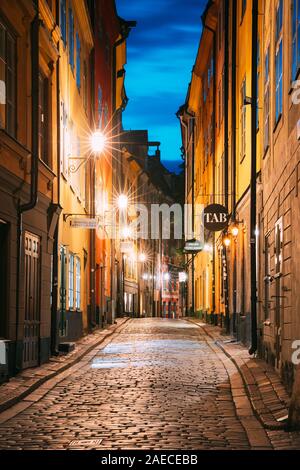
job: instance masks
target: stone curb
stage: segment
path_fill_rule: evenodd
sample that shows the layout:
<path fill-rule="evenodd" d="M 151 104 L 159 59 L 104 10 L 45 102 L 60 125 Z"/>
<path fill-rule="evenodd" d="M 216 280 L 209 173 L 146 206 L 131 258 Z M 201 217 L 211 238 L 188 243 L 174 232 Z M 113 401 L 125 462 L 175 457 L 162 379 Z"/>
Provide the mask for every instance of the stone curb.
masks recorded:
<path fill-rule="evenodd" d="M 279 423 L 274 419 L 270 420 L 265 418 L 263 414 L 256 408 L 255 400 L 252 395 L 248 385 L 247 380 L 244 373 L 239 365 L 232 355 L 225 348 L 203 325 L 200 326 L 197 322 L 192 319 L 187 319 L 192 323 L 203 329 L 204 331 L 233 363 L 237 369 L 242 379 L 244 386 L 246 394 L 250 402 L 253 412 L 255 416 L 266 430 L 287 430 L 287 424 L 283 422 Z M 267 409 L 267 415 L 271 414 Z"/>
<path fill-rule="evenodd" d="M 38 379 L 32 384 L 28 386 L 26 390 L 23 391 L 17 395 L 10 398 L 0 404 L 0 413 L 17 404 L 26 397 L 42 385 L 47 381 L 55 377 L 61 373 L 65 371 L 77 363 L 81 361 L 83 357 L 91 352 L 94 348 L 98 346 L 115 333 L 126 324 L 129 320 L 129 318 L 119 319 L 121 323 L 116 325 L 112 325 L 108 328 L 107 333 L 90 345 L 75 358 L 64 364 L 56 370 Z"/>

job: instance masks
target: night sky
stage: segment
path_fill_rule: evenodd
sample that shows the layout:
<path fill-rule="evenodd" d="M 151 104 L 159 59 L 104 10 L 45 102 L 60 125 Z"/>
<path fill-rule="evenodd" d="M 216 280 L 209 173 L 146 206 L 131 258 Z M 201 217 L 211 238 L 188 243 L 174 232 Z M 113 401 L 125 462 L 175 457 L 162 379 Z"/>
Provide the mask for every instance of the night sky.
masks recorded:
<path fill-rule="evenodd" d="M 128 106 L 123 116 L 124 129 L 149 129 L 149 140 L 157 140 L 161 142 L 162 160 L 171 171 L 177 168 L 178 163 L 182 162 L 180 155 L 181 140 L 179 122 L 175 115 L 180 105 L 184 103 L 188 84 L 191 78 L 191 72 L 195 60 L 201 32 L 201 15 L 207 2 L 203 0 L 116 0 L 118 15 L 127 20 L 134 20 L 138 22 L 137 27 L 132 30 L 127 43 L 126 90 L 129 100 Z"/>

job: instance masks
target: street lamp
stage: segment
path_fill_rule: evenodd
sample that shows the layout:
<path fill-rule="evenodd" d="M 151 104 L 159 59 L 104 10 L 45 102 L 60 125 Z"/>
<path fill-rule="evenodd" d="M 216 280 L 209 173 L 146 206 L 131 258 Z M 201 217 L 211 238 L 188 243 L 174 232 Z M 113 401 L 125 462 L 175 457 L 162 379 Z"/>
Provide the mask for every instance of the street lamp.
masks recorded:
<path fill-rule="evenodd" d="M 237 237 L 239 233 L 239 229 L 237 225 L 233 225 L 231 229 L 231 232 L 234 237 Z"/>
<path fill-rule="evenodd" d="M 147 257 L 146 253 L 140 253 L 139 257 L 139 261 L 142 263 L 145 263 L 147 261 Z"/>
<path fill-rule="evenodd" d="M 131 237 L 132 235 L 132 229 L 128 226 L 124 226 L 121 231 L 121 235 L 123 239 L 127 239 Z"/>
<path fill-rule="evenodd" d="M 185 283 L 187 280 L 187 273 L 185 272 L 179 272 L 179 283 Z"/>
<path fill-rule="evenodd" d="M 106 138 L 104 134 L 99 130 L 96 130 L 91 136 L 91 147 L 93 152 L 97 154 L 99 154 L 103 152 L 105 148 L 107 139 Z"/>
<path fill-rule="evenodd" d="M 229 236 L 227 234 L 223 239 L 223 245 L 224 243 L 225 247 L 229 247 L 231 243 L 231 240 Z"/>
<path fill-rule="evenodd" d="M 117 205 L 120 210 L 125 210 L 128 206 L 128 199 L 127 195 L 123 194 L 120 194 L 118 197 L 117 201 Z"/>
<path fill-rule="evenodd" d="M 211 245 L 208 243 L 206 243 L 203 248 L 203 251 L 207 253 L 212 253 L 213 249 L 212 245 Z"/>

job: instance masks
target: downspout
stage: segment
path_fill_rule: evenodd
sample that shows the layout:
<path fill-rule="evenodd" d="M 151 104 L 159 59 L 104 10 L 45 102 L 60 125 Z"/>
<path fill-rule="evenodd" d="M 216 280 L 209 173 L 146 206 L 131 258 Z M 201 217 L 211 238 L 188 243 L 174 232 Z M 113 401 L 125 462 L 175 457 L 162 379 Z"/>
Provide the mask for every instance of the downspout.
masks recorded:
<path fill-rule="evenodd" d="M 236 219 L 236 73 L 237 59 L 236 55 L 237 51 L 237 4 L 235 0 L 231 1 L 232 9 L 232 61 L 231 74 L 232 86 L 231 99 L 232 103 L 231 110 L 231 159 L 232 172 L 231 181 L 232 205 L 232 218 L 234 222 Z M 237 261 L 236 256 L 237 252 L 235 246 L 233 273 L 233 333 L 236 333 L 237 298 Z"/>
<path fill-rule="evenodd" d="M 225 48 L 224 71 L 224 79 L 225 83 L 224 88 L 225 88 L 224 95 L 225 108 L 224 123 L 224 161 L 225 173 L 224 178 L 225 206 L 228 211 L 229 194 L 228 196 L 229 180 L 228 174 L 229 164 L 228 135 L 229 125 L 228 103 L 229 95 L 229 69 L 228 71 L 229 63 L 229 2 L 225 0 Z M 226 332 L 229 333 L 230 331 L 230 317 L 229 308 L 228 275 L 229 271 L 228 266 L 228 256 L 227 249 L 225 246 L 226 271 L 227 273 L 225 283 L 225 322 Z"/>
<path fill-rule="evenodd" d="M 53 261 L 52 284 L 52 298 L 51 321 L 51 354 L 57 354 L 58 338 L 57 339 L 58 323 L 58 311 L 59 305 L 58 298 L 59 300 L 58 287 L 58 271 L 59 249 L 59 217 L 58 219 L 54 234 L 53 249 Z M 57 192 L 57 204 L 60 205 L 60 129 L 60 42 L 59 40 L 57 47 L 59 53 L 56 66 L 56 88 L 57 120 Z M 56 5 L 57 14 L 56 23 L 59 24 L 59 3 L 57 0 Z"/>
<path fill-rule="evenodd" d="M 38 118 L 39 94 L 39 27 L 40 23 L 39 16 L 39 0 L 35 0 L 34 5 L 36 13 L 31 25 L 31 29 L 30 33 L 31 39 L 31 68 L 32 90 L 32 97 L 31 104 L 32 108 L 31 112 L 32 118 L 31 141 L 31 176 L 30 199 L 27 203 L 19 204 L 17 216 L 17 263 L 16 286 L 16 326 L 15 330 L 16 344 L 16 352 L 17 354 L 18 333 L 20 317 L 20 283 L 22 250 L 23 232 L 23 213 L 34 209 L 38 200 L 38 129 L 39 125 Z M 21 366 L 16 355 L 16 368 L 20 370 Z"/>
<path fill-rule="evenodd" d="M 90 333 L 96 326 L 102 327 L 103 318 L 101 313 L 99 317 L 99 324 L 97 325 L 96 316 L 96 235 L 95 230 L 91 230 L 90 237 L 90 315 L 88 327 Z M 90 174 L 89 176 L 90 180 L 90 212 L 93 219 L 95 216 L 95 196 L 96 174 L 96 161 L 92 159 L 89 166 Z M 95 76 L 94 72 L 95 68 L 95 46 L 91 54 L 90 61 L 90 70 L 91 90 L 92 116 L 92 122 L 96 122 L 95 117 Z"/>
<path fill-rule="evenodd" d="M 256 218 L 257 198 L 256 194 L 257 162 L 257 128 L 256 124 L 257 120 L 257 59 L 258 47 L 257 43 L 258 39 L 258 0 L 253 0 L 252 15 L 252 61 L 251 104 L 251 180 L 250 189 L 251 193 L 250 206 L 250 252 L 251 274 L 251 339 L 252 343 L 248 354 L 254 354 L 257 349 L 257 303 L 256 254 Z"/>
<path fill-rule="evenodd" d="M 192 121 L 192 176 L 192 228 L 193 236 L 195 239 L 195 119 L 193 116 Z M 192 254 L 192 315 L 195 316 L 195 256 L 196 255 Z"/>

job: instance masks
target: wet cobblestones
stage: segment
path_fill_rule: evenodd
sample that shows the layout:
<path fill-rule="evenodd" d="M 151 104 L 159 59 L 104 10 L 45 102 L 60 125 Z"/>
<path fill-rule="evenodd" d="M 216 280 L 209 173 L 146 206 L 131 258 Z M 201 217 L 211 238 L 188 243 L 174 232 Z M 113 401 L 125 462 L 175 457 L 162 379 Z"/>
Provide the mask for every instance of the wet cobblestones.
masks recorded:
<path fill-rule="evenodd" d="M 225 355 L 221 352 L 216 354 L 209 339 L 200 328 L 186 321 L 153 319 L 136 319 L 127 323 L 121 332 L 112 336 L 112 341 L 102 349 L 96 348 L 74 367 L 71 372 L 44 395 L 39 395 L 39 389 L 23 401 L 33 401 L 30 406 L 0 425 L 0 449 L 67 449 L 73 440 L 85 440 L 78 448 L 89 448 L 88 439 L 100 439 L 97 449 L 233 449 L 272 448 L 272 435 L 279 448 L 298 445 L 297 441 L 291 443 L 288 433 L 278 432 L 265 432 L 254 417 L 246 401 L 240 400 L 240 414 L 236 409 L 231 390 L 232 382 L 229 378 Z M 240 418 L 246 416 L 245 421 Z"/>

